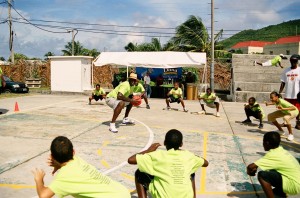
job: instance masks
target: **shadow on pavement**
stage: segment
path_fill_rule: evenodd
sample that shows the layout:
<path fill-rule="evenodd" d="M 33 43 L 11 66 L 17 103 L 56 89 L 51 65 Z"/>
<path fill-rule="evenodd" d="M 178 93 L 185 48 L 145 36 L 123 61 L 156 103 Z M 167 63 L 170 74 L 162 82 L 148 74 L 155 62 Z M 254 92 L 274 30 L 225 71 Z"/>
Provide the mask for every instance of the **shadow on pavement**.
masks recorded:
<path fill-rule="evenodd" d="M 10 111 L 7 109 L 0 109 L 0 116 L 1 114 L 5 114 Z"/>
<path fill-rule="evenodd" d="M 249 182 L 242 182 L 244 183 L 236 182 L 230 182 L 231 186 L 235 188 L 235 191 L 233 191 L 227 194 L 228 197 L 237 197 L 244 198 L 257 197 L 256 194 L 257 191 L 261 191 L 261 186 L 258 184 L 252 184 Z M 252 191 L 253 193 L 253 194 L 251 193 Z M 247 193 L 248 192 L 250 193 Z"/>

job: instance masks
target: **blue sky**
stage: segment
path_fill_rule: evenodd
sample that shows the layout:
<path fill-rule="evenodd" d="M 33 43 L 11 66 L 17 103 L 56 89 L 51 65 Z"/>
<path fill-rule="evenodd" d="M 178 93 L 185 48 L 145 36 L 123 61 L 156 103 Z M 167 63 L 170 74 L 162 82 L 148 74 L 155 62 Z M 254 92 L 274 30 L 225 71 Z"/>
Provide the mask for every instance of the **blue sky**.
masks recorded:
<path fill-rule="evenodd" d="M 60 26 L 61 29 L 55 29 L 43 26 L 45 29 L 61 33 L 50 33 L 39 29 L 29 24 L 24 24 L 25 21 L 20 19 L 20 16 L 12 9 L 12 14 L 16 21 L 13 24 L 13 29 L 15 33 L 14 46 L 15 52 L 24 54 L 30 57 L 38 57 L 43 58 L 44 54 L 49 51 L 53 52 L 57 55 L 61 55 L 61 51 L 66 43 L 71 41 L 71 33 L 67 33 L 67 29 L 78 28 L 101 30 L 103 33 L 94 33 L 83 31 L 79 31 L 75 39 L 81 42 L 83 46 L 90 49 L 95 48 L 99 51 L 124 51 L 124 46 L 129 42 L 139 43 L 150 41 L 152 36 L 160 37 L 161 42 L 164 44 L 174 32 L 174 28 L 185 21 L 189 15 L 194 15 L 199 16 L 210 31 L 210 0 L 15 0 L 13 3 L 15 9 L 24 17 L 34 23 L 42 25 Z M 245 29 L 258 29 L 267 26 L 295 19 L 300 19 L 300 1 L 298 0 L 225 0 L 214 0 L 215 8 L 215 30 L 224 29 L 224 38 L 229 37 L 234 34 Z M 9 36 L 8 23 L 0 23 L 0 55 L 7 59 L 9 55 L 8 40 Z M 7 20 L 7 5 L 4 0 L 0 0 L 4 4 L 0 4 L 0 22 Z M 57 23 L 50 23 L 44 21 L 50 21 L 67 22 L 69 24 Z M 71 24 L 69 22 L 76 23 L 85 23 L 85 25 Z M 104 25 L 117 25 L 115 26 L 102 26 Z M 141 28 L 143 27 L 156 27 L 154 28 Z M 160 28 L 171 28 L 169 29 L 158 29 Z M 89 24 L 99 24 L 97 25 L 87 25 Z M 119 27 L 121 26 L 131 26 L 129 27 Z"/>

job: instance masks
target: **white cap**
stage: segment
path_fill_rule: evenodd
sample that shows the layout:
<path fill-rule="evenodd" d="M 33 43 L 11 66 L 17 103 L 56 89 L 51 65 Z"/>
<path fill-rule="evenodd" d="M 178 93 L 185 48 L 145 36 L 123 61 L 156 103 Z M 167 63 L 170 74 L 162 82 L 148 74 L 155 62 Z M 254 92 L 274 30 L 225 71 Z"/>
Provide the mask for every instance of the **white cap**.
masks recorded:
<path fill-rule="evenodd" d="M 284 57 L 284 55 L 283 54 L 279 54 L 279 56 Z"/>

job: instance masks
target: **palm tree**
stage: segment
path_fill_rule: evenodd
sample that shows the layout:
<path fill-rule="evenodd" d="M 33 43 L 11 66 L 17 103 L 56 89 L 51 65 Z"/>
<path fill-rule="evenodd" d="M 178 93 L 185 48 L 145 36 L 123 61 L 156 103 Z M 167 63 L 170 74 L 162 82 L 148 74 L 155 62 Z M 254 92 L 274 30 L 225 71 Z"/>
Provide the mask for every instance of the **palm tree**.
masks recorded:
<path fill-rule="evenodd" d="M 76 42 L 75 40 L 74 45 L 74 55 L 82 55 L 82 52 L 84 48 L 83 47 L 79 41 Z M 66 49 L 62 50 L 64 56 L 71 56 L 72 54 L 72 42 L 68 42 L 66 46 L 65 44 L 65 48 Z"/>
<path fill-rule="evenodd" d="M 157 38 L 152 38 L 151 42 L 149 43 L 134 44 L 131 42 L 129 43 L 124 47 L 126 51 L 130 52 L 133 51 L 162 51 L 163 49 L 159 39 Z"/>
<path fill-rule="evenodd" d="M 50 52 L 48 52 L 44 55 L 45 59 L 43 60 L 48 60 L 48 57 L 51 56 L 55 56 L 55 54 L 54 53 L 49 51 Z"/>
<path fill-rule="evenodd" d="M 134 43 L 130 42 L 124 47 L 125 50 L 129 52 L 133 51 L 137 51 L 137 44 L 132 44 Z"/>

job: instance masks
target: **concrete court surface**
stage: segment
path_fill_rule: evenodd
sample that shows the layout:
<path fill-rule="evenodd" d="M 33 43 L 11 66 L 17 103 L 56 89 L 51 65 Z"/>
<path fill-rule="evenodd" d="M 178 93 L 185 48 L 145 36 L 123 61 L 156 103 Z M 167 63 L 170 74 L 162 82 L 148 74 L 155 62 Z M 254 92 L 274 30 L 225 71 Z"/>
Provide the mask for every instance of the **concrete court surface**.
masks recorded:
<path fill-rule="evenodd" d="M 258 159 L 265 153 L 262 146 L 262 137 L 265 132 L 275 130 L 275 127 L 265 122 L 263 131 L 257 128 L 258 121 L 254 120 L 252 125 L 243 125 L 239 122 L 245 119 L 243 108 L 243 103 L 221 102 L 220 118 L 214 117 L 215 109 L 206 108 L 211 115 L 196 115 L 179 111 L 166 111 L 161 109 L 166 106 L 164 99 L 149 99 L 151 110 L 146 109 L 144 101 L 140 108 L 133 108 L 130 117 L 136 120 L 136 124 L 132 126 L 119 126 L 119 133 L 115 134 L 108 131 L 108 124 L 112 116 L 112 110 L 103 102 L 92 101 L 92 105 L 87 105 L 88 97 L 80 95 L 32 95 L 23 97 L 0 99 L 0 111 L 7 113 L 0 115 L 0 197 L 37 197 L 33 178 L 31 170 L 36 167 L 46 170 L 45 185 L 49 184 L 52 179 L 51 168 L 47 167 L 46 160 L 49 154 L 50 143 L 57 135 L 64 135 L 72 140 L 76 154 L 95 166 L 103 173 L 120 182 L 132 192 L 132 197 L 136 197 L 134 182 L 134 172 L 137 167 L 126 163 L 128 157 L 149 146 L 154 142 L 163 143 L 165 133 L 170 129 L 175 128 L 181 131 L 184 136 L 184 142 L 183 149 L 187 149 L 207 159 L 211 164 L 206 168 L 200 168 L 196 174 L 197 198 L 208 197 L 214 198 L 225 197 L 238 197 L 242 198 L 255 197 L 265 197 L 255 176 L 251 178 L 246 174 L 246 165 Z M 282 138 L 282 145 L 292 153 L 296 158 L 300 159 L 300 131 L 294 129 L 295 141 L 291 143 Z M 191 112 L 201 111 L 198 101 L 185 101 L 187 109 Z M 263 106 L 266 113 L 273 111 L 275 106 Z M 14 112 L 15 102 L 18 102 L 19 112 Z M 182 109 L 180 105 L 174 103 L 170 106 Z M 119 118 L 119 124 L 124 114 L 124 110 Z"/>

